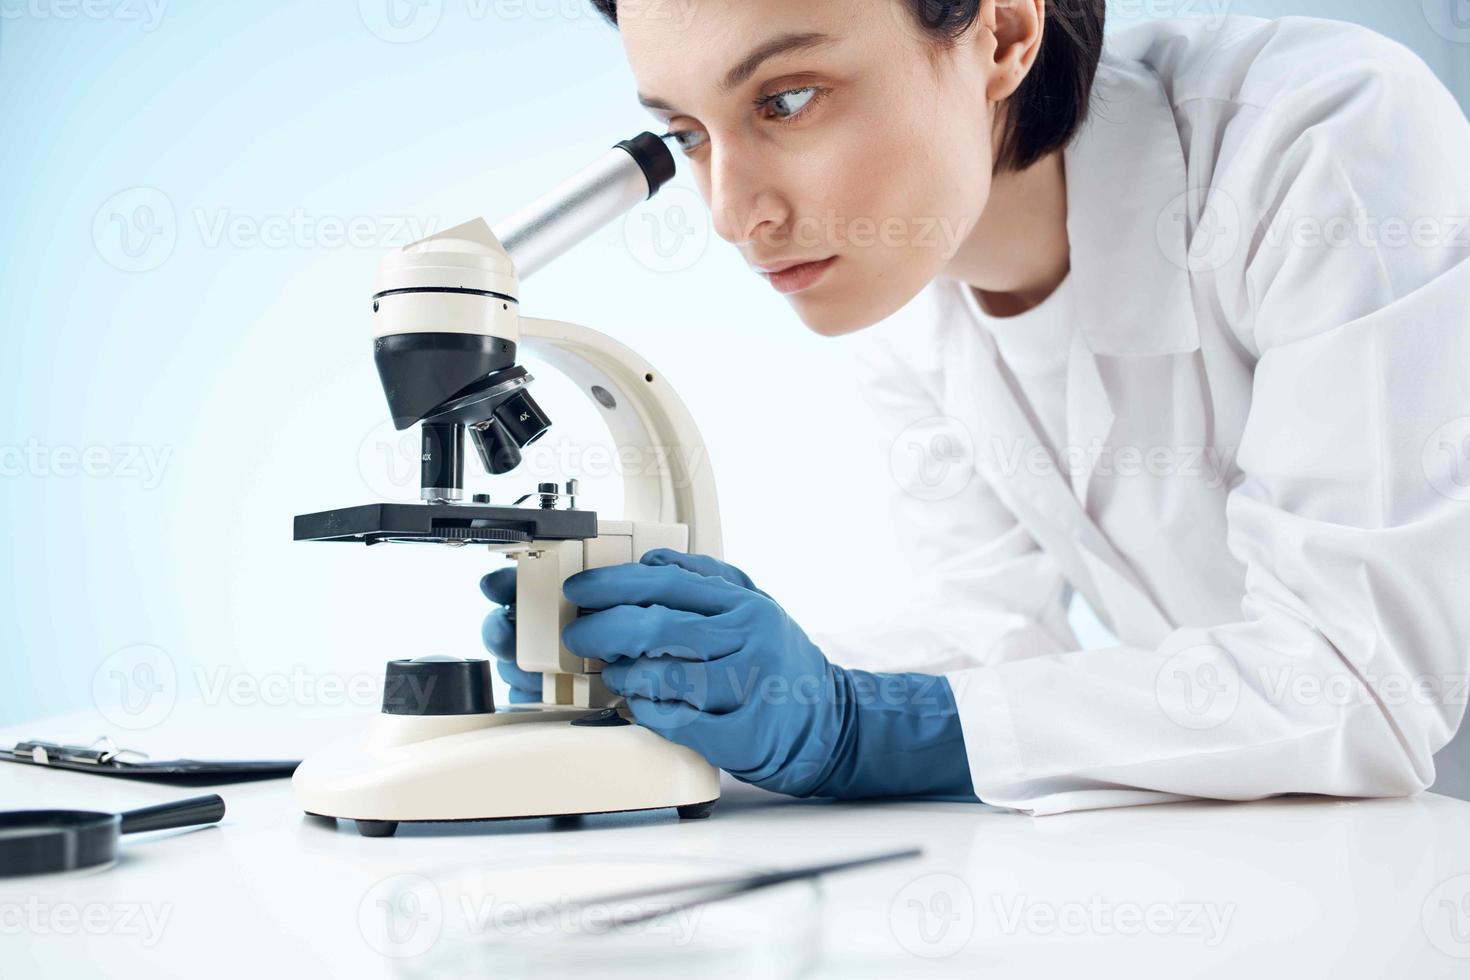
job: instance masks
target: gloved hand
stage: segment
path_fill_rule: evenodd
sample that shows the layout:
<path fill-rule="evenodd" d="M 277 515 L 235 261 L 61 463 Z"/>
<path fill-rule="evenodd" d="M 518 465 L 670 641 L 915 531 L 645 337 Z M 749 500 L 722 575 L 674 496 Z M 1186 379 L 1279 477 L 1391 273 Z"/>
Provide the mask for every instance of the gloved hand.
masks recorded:
<path fill-rule="evenodd" d="M 638 562 L 589 570 L 567 578 L 563 593 L 585 613 L 563 630 L 563 642 L 573 654 L 607 661 L 601 676 L 610 690 L 625 697 L 636 722 L 671 740 L 690 747 L 740 780 L 789 795 L 849 798 L 899 796 L 975 800 L 955 699 L 946 678 L 919 674 L 876 674 L 833 666 L 781 607 L 736 567 L 706 556 L 656 548 Z"/>
<path fill-rule="evenodd" d="M 523 671 L 515 664 L 515 625 L 509 614 L 514 607 L 516 588 L 516 568 L 504 568 L 485 575 L 480 582 L 481 592 L 491 601 L 499 605 L 486 616 L 482 625 L 482 639 L 485 647 L 497 660 L 497 669 L 501 676 L 510 686 L 510 703 L 515 704 L 540 702 L 542 697 L 542 674 Z"/>

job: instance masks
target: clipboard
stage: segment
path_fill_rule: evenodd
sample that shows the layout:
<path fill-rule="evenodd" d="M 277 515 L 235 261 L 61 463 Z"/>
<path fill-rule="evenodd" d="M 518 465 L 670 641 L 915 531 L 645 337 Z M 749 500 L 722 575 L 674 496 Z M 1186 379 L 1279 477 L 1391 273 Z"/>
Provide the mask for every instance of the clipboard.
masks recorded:
<path fill-rule="evenodd" d="M 120 748 L 109 738 L 104 736 L 85 746 L 31 740 L 19 742 L 11 749 L 0 749 L 0 761 L 185 786 L 243 782 L 287 777 L 291 775 L 301 760 L 212 761 L 191 759 L 153 760 L 140 751 Z"/>

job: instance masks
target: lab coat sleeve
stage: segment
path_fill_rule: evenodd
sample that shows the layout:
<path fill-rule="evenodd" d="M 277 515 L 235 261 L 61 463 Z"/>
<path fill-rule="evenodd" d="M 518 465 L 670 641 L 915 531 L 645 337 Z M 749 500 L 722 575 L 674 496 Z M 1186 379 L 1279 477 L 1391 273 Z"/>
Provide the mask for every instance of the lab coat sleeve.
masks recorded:
<path fill-rule="evenodd" d="M 976 471 L 968 432 L 944 417 L 937 394 L 945 373 L 933 358 L 940 346 L 933 333 L 954 320 L 939 313 L 932 303 L 942 283 L 927 288 L 916 301 L 853 345 L 852 355 L 868 409 L 875 445 L 888 470 L 885 493 L 903 560 L 875 554 L 881 574 L 893 579 L 899 598 L 883 616 L 863 616 L 850 628 L 811 632 L 812 639 L 834 663 L 871 670 L 933 673 L 1075 649 L 1077 644 L 1067 620 L 1068 587 L 1053 559 L 1041 550 Z"/>
<path fill-rule="evenodd" d="M 1239 620 L 1171 632 L 1156 649 L 1125 645 L 1055 655 L 949 673 L 960 708 L 975 792 L 985 801 L 1037 814 L 1192 797 L 1244 800 L 1294 792 L 1365 797 L 1410 795 L 1433 782 L 1433 754 L 1450 740 L 1464 715 L 1470 663 L 1470 242 L 1465 221 L 1470 215 L 1470 129 L 1450 96 L 1417 60 L 1386 42 L 1355 61 L 1342 50 L 1316 60 L 1298 51 L 1304 77 L 1252 114 L 1248 131 L 1225 131 L 1212 193 L 1247 219 L 1236 263 L 1217 270 L 1214 301 L 1236 310 L 1238 340 L 1257 356 L 1250 412 L 1236 457 L 1244 477 L 1227 497 L 1228 547 L 1247 568 Z M 1362 213 L 1374 235 L 1405 227 L 1408 240 L 1376 239 L 1353 231 L 1341 242 L 1312 244 L 1333 219 Z"/>

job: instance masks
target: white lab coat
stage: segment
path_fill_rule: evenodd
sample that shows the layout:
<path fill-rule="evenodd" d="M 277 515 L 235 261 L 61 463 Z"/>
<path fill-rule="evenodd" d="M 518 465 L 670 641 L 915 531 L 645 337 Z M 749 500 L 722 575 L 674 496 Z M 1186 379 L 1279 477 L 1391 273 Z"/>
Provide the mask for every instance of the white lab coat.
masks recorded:
<path fill-rule="evenodd" d="M 1091 118 L 1065 154 L 1071 263 L 1080 316 L 1067 367 L 1068 481 L 1038 455 L 1038 429 L 1015 394 L 987 332 L 965 313 L 960 284 L 938 279 L 895 316 L 852 338 L 895 476 L 894 514 L 915 571 L 913 600 L 886 625 L 813 636 L 836 663 L 946 674 L 958 700 L 975 792 L 984 801 L 1037 814 L 1196 797 L 1243 800 L 1290 792 L 1379 797 L 1412 793 L 1433 782 L 1433 754 L 1451 738 L 1464 714 L 1470 642 L 1470 129 L 1451 95 L 1409 50 L 1361 28 L 1323 20 L 1227 18 L 1222 25 L 1189 20 L 1149 24 L 1110 39 L 1098 77 Z M 1075 588 L 1121 640 L 1117 647 L 1079 650 L 1066 615 Z"/>

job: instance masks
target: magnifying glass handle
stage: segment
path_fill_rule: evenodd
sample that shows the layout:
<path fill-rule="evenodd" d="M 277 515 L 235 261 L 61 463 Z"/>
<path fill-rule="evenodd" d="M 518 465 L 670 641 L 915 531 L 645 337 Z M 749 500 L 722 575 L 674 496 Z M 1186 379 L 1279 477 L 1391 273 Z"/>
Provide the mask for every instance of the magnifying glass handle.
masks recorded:
<path fill-rule="evenodd" d="M 220 796 L 212 794 L 128 811 L 121 814 L 121 833 L 126 834 L 140 832 L 193 826 L 217 822 L 225 815 L 225 804 Z"/>

